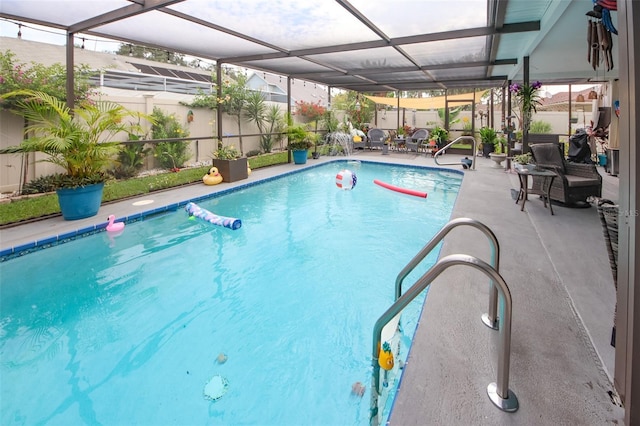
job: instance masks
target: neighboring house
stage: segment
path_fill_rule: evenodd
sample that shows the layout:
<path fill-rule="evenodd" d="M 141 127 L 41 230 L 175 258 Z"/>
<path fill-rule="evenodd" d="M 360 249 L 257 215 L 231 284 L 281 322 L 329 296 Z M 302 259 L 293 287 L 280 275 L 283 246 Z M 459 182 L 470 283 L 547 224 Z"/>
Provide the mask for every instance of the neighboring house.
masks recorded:
<path fill-rule="evenodd" d="M 258 91 L 262 93 L 265 101 L 269 101 L 287 104 L 287 95 L 286 90 L 284 90 L 276 84 L 268 82 L 263 76 L 253 72 L 247 79 L 247 87 L 253 91 Z M 293 103 L 293 97 L 292 99 L 292 105 Z"/>
<path fill-rule="evenodd" d="M 105 52 L 97 52 L 85 49 L 75 48 L 74 55 L 76 64 L 85 64 L 100 73 L 91 79 L 96 86 L 138 91 L 169 92 L 194 95 L 201 91 L 209 92 L 213 89 L 210 71 L 126 56 Z M 66 59 L 65 53 L 66 46 L 43 43 L 7 37 L 0 37 L 1 51 L 11 51 L 16 57 L 16 62 L 29 64 L 38 63 L 48 66 L 58 63 L 64 64 Z"/>
<path fill-rule="evenodd" d="M 591 112 L 594 103 L 592 99 L 589 99 L 589 94 L 593 91 L 597 93 L 600 89 L 597 85 L 580 91 L 564 92 L 557 93 L 549 97 L 541 99 L 541 104 L 537 109 L 540 111 L 563 111 L 565 112 L 569 110 L 569 99 L 571 102 L 571 109 L 574 113 L 577 111 Z"/>

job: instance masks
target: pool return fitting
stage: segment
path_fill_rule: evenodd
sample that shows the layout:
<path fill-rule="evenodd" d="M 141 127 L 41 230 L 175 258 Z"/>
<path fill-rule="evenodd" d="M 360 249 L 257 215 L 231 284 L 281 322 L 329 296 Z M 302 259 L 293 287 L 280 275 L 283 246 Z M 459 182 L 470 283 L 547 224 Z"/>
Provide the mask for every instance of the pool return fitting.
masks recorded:
<path fill-rule="evenodd" d="M 454 144 L 462 140 L 470 140 L 472 143 L 472 156 L 471 165 L 468 167 L 472 170 L 475 170 L 475 166 L 477 153 L 477 142 L 474 137 L 470 136 L 460 136 L 437 151 L 433 156 L 434 160 L 437 165 L 462 165 L 462 162 L 451 162 L 441 163 L 438 161 L 438 157 L 444 154 L 447 148 L 451 147 Z"/>
<path fill-rule="evenodd" d="M 511 293 L 506 283 L 498 271 L 499 265 L 499 245 L 493 232 L 483 224 L 473 219 L 465 218 L 458 218 L 447 223 L 403 269 L 397 277 L 395 301 L 380 317 L 375 323 L 373 332 L 372 361 L 373 372 L 372 376 L 370 425 L 377 426 L 379 422 L 380 369 L 379 358 L 383 331 L 396 320 L 397 323 L 400 312 L 418 296 L 445 270 L 454 265 L 466 265 L 479 270 L 490 278 L 490 293 L 489 312 L 482 316 L 483 323 L 492 329 L 499 330 L 499 347 L 497 380 L 488 385 L 487 393 L 491 401 L 502 411 L 515 412 L 519 408 L 517 396 L 508 388 L 510 359 L 512 304 Z M 402 295 L 402 282 L 407 276 L 453 228 L 464 225 L 471 226 L 483 231 L 491 243 L 491 265 L 473 256 L 461 254 L 454 254 L 443 257 L 415 282 L 406 292 Z M 498 295 L 501 299 L 501 315 L 497 317 Z"/>

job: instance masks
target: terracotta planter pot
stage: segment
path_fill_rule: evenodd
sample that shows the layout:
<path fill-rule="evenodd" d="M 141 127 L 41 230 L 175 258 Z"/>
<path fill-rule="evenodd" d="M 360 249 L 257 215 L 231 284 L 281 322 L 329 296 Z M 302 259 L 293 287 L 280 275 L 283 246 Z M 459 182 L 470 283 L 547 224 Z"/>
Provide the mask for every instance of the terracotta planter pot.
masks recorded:
<path fill-rule="evenodd" d="M 234 182 L 239 180 L 248 179 L 247 160 L 245 157 L 232 160 L 213 159 L 213 166 L 216 167 L 223 178 L 223 182 Z"/>

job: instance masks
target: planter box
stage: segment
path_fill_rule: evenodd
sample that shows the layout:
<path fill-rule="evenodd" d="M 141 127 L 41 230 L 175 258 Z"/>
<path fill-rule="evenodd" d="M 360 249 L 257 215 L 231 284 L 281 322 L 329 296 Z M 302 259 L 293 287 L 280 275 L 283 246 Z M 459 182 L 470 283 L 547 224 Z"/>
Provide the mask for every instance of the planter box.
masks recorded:
<path fill-rule="evenodd" d="M 213 166 L 216 167 L 223 178 L 223 182 L 234 182 L 239 180 L 248 179 L 248 169 L 247 158 L 244 157 L 233 160 L 213 159 Z"/>

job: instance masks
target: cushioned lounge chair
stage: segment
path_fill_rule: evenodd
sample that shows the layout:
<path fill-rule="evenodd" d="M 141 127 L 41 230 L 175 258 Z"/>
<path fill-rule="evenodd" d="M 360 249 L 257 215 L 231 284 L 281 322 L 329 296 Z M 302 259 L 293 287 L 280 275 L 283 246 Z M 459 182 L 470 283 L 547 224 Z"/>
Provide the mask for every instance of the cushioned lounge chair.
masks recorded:
<path fill-rule="evenodd" d="M 380 129 L 373 128 L 368 131 L 369 149 L 378 148 L 382 149 L 386 138 L 385 132 Z"/>
<path fill-rule="evenodd" d="M 617 299 L 617 274 L 618 252 L 618 205 L 615 205 L 612 201 L 604 199 L 599 199 L 597 203 L 598 214 L 601 222 L 612 273 L 614 285 Z M 616 329 L 616 324 L 617 302 L 614 312 L 613 325 L 611 337 L 611 345 L 615 347 Z"/>
<path fill-rule="evenodd" d="M 602 177 L 598 172 L 594 164 L 585 164 L 566 162 L 562 154 L 560 146 L 554 143 L 541 143 L 530 146 L 534 161 L 538 167 L 552 170 L 556 172 L 558 176 L 553 181 L 550 191 L 550 199 L 569 205 L 581 202 L 586 202 L 588 197 L 601 197 Z M 532 185 L 534 189 L 542 190 L 544 179 L 539 177 L 533 176 L 533 180 Z"/>
<path fill-rule="evenodd" d="M 411 135 L 406 138 L 406 147 L 407 151 L 414 151 L 418 154 L 423 148 L 423 143 L 428 140 L 429 134 L 428 130 L 424 129 L 420 129 L 416 131 Z"/>

